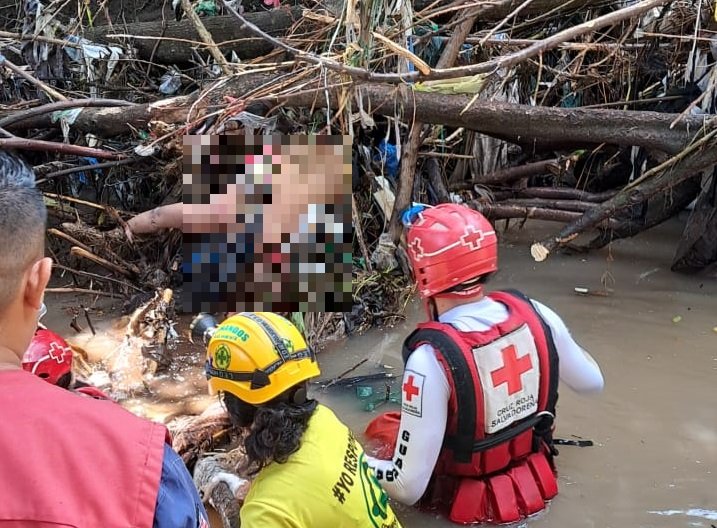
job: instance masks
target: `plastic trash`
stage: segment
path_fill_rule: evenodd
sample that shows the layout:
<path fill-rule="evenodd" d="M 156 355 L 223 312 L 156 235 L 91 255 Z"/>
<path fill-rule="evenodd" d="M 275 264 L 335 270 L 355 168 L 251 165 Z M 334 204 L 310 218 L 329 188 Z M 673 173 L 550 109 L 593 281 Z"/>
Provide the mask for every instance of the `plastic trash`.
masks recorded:
<path fill-rule="evenodd" d="M 385 169 L 385 174 L 390 177 L 395 187 L 398 172 L 399 162 L 397 155 L 397 150 L 395 145 L 387 142 L 383 139 L 378 146 L 378 154 L 374 156 L 374 160 L 380 163 L 383 161 Z"/>
<path fill-rule="evenodd" d="M 364 399 L 369 397 L 373 395 L 373 388 L 370 386 L 357 386 L 356 389 L 356 393 L 358 398 L 360 399 Z"/>
<path fill-rule="evenodd" d="M 166 95 L 171 95 L 177 92 L 181 86 L 181 77 L 179 73 L 174 70 L 170 70 L 161 77 L 160 82 L 159 91 Z"/>

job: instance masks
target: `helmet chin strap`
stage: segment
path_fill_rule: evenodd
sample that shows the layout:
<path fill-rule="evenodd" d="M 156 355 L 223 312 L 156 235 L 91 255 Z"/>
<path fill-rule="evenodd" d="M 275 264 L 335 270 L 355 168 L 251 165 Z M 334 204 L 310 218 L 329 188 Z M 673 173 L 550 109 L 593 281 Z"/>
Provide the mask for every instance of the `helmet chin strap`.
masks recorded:
<path fill-rule="evenodd" d="M 436 298 L 456 300 L 465 300 L 471 297 L 482 297 L 483 293 L 483 283 L 478 283 L 470 287 L 459 290 L 447 291 L 436 294 L 426 299 L 424 304 L 426 308 L 427 314 L 430 320 L 437 321 L 440 314 L 439 315 L 436 302 Z"/>

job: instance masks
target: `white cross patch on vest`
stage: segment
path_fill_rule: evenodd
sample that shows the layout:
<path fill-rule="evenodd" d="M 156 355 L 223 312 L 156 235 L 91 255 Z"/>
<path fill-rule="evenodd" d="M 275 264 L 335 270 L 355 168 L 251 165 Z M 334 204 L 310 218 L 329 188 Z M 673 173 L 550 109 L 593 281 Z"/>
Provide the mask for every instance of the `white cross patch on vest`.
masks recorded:
<path fill-rule="evenodd" d="M 473 348 L 473 354 L 482 387 L 484 399 L 485 434 L 493 434 L 526 417 L 537 411 L 538 403 L 540 369 L 538 353 L 527 323 L 508 335 L 481 347 Z"/>

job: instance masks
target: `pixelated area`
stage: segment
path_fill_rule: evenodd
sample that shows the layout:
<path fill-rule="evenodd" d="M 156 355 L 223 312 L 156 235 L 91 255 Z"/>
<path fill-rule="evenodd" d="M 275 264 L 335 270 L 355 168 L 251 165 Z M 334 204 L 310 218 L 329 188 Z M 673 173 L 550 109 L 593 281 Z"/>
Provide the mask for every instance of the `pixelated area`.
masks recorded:
<path fill-rule="evenodd" d="M 351 143 L 350 136 L 272 135 L 253 136 L 231 135 L 184 136 L 183 216 L 183 309 L 188 312 L 265 311 L 338 312 L 351 311 L 352 304 Z"/>

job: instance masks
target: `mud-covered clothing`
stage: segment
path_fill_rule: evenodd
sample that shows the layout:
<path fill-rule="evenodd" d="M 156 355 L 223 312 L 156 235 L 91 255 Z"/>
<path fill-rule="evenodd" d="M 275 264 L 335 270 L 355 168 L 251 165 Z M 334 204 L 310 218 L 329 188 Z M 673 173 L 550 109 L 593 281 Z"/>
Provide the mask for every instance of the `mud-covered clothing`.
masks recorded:
<path fill-rule="evenodd" d="M 0 406 L 3 416 L 0 432 L 0 468 L 0 527 L 65 527 L 146 528 L 190 528 L 209 527 L 206 513 L 186 468 L 168 444 L 169 436 L 164 426 L 137 417 L 114 402 L 82 396 L 50 384 L 24 370 L 0 371 Z"/>
<path fill-rule="evenodd" d="M 375 469 L 377 477 L 391 497 L 405 504 L 413 505 L 422 497 L 428 486 L 443 446 L 449 419 L 448 412 L 452 395 L 449 382 L 432 346 L 425 344 L 416 348 L 406 363 L 402 386 L 407 387 L 412 391 L 411 402 L 406 402 L 407 398 L 405 387 L 397 444 L 392 460 L 383 460 L 367 457 L 368 464 Z M 533 299 L 532 304 L 550 329 L 559 360 L 559 378 L 573 390 L 580 393 L 599 392 L 603 386 L 603 378 L 598 366 L 587 353 L 575 342 L 563 321 L 555 312 Z M 439 322 L 453 324 L 460 332 L 484 332 L 508 320 L 509 314 L 505 305 L 487 297 L 476 302 L 455 307 L 439 316 Z M 401 441 L 401 437 L 410 438 L 410 446 Z"/>
<path fill-rule="evenodd" d="M 388 502 L 388 497 L 366 464 L 363 450 L 349 429 L 326 407 L 318 405 L 311 418 L 302 438 L 299 450 L 292 454 L 285 463 L 272 463 L 261 471 L 253 482 L 240 513 L 241 525 L 253 528 L 401 528 Z"/>

